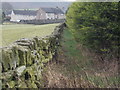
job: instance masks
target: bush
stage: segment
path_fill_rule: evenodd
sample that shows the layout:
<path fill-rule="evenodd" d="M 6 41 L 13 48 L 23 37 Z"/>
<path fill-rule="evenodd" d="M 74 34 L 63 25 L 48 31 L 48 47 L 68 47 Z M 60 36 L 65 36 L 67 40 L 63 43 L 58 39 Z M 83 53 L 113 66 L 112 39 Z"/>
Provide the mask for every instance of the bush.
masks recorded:
<path fill-rule="evenodd" d="M 111 53 L 116 55 L 118 52 L 119 47 L 118 46 L 119 43 L 118 43 L 120 32 L 118 20 L 119 19 L 118 14 L 118 2 L 74 2 L 69 8 L 66 15 L 66 21 L 67 25 L 74 36 L 76 41 L 77 41 L 86 46 L 89 48 L 91 48 L 97 52 L 102 53 Z"/>

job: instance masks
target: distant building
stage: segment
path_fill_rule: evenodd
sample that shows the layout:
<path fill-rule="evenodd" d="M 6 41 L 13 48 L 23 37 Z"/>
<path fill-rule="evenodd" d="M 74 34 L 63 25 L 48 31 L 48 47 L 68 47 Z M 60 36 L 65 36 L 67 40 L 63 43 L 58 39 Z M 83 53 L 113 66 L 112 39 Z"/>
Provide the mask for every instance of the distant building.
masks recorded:
<path fill-rule="evenodd" d="M 32 20 L 36 19 L 37 11 L 33 10 L 13 10 L 11 13 L 11 17 L 10 21 L 15 21 L 19 22 L 21 20 Z"/>
<path fill-rule="evenodd" d="M 63 11 L 59 8 L 40 8 L 38 11 L 36 20 L 37 19 L 64 19 L 65 17 L 65 15 Z"/>
<path fill-rule="evenodd" d="M 38 10 L 12 10 L 11 12 L 7 12 L 6 15 L 7 17 L 11 17 L 10 21 L 19 22 L 21 20 L 34 20 L 49 19 L 64 19 L 65 17 L 65 15 L 63 11 L 59 8 L 41 8 Z"/>

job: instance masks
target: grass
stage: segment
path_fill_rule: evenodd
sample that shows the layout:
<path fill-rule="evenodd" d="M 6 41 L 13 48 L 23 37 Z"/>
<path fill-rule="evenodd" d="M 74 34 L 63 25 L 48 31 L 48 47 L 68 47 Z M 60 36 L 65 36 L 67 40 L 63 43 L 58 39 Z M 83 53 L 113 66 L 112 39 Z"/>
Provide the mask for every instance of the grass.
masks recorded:
<path fill-rule="evenodd" d="M 50 35 L 54 30 L 54 28 L 59 24 L 53 24 L 39 25 L 34 25 L 20 24 L 11 24 L 7 25 L 2 25 L 2 33 L 1 31 L 0 36 L 2 36 L 2 42 L 1 41 L 0 44 L 2 43 L 2 44 L 3 47 L 8 45 L 19 39 L 24 38 L 31 38 L 36 36 L 41 37 L 48 35 Z"/>
<path fill-rule="evenodd" d="M 72 88 L 117 88 L 120 82 L 120 77 L 118 76 L 117 63 L 113 61 L 112 63 L 112 61 L 108 63 L 99 61 L 91 52 L 84 47 L 82 46 L 74 40 L 74 38 L 71 33 L 70 33 L 68 29 L 65 29 L 63 33 L 61 45 L 63 47 L 60 47 L 59 52 L 58 59 L 57 63 L 53 63 L 50 65 L 48 67 L 45 72 L 47 72 L 47 73 L 43 75 L 47 76 L 45 77 L 45 82 L 50 82 L 46 84 L 49 85 L 46 87 L 51 87 L 58 88 L 56 87 L 63 88 L 67 88 L 65 87 Z M 67 84 L 63 84 L 63 82 L 65 83 Z M 47 77 L 48 80 L 46 80 Z"/>
<path fill-rule="evenodd" d="M 65 29 L 63 34 L 63 38 L 64 42 L 62 42 L 63 49 L 67 51 L 65 52 L 64 53 L 67 58 L 68 62 L 68 67 L 66 66 L 70 71 L 71 72 L 75 72 L 73 71 L 78 72 L 79 72 L 83 69 L 90 69 L 90 68 L 93 64 L 92 57 L 85 56 L 83 52 L 84 51 L 79 49 L 79 44 L 75 41 L 73 36 L 72 35 L 68 30 L 69 29 Z"/>
<path fill-rule="evenodd" d="M 94 85 L 94 87 L 104 88 L 109 87 L 118 87 L 120 76 L 119 78 L 118 73 L 117 69 L 118 70 L 115 66 L 117 66 L 117 63 L 114 64 L 114 61 L 110 63 L 102 65 L 106 62 L 100 62 L 97 58 L 93 58 L 96 56 L 94 55 L 92 55 L 91 52 L 82 46 L 78 45 L 80 44 L 76 42 L 73 37 L 71 33 L 66 29 L 67 30 L 64 30 L 63 40 L 64 40 L 63 44 L 64 50 L 65 50 L 67 51 L 63 54 L 65 54 L 67 58 L 66 60 L 68 60 L 65 62 L 69 63 L 65 66 L 67 70 L 67 73 L 68 71 L 67 75 L 71 72 L 75 72 L 75 74 L 79 76 L 78 79 L 81 75 L 82 77 L 85 81 L 91 83 L 87 86 Z M 107 69 L 105 71 L 105 68 L 109 68 Z M 114 67 L 114 71 L 113 69 Z M 112 71 L 114 72 L 111 72 Z"/>

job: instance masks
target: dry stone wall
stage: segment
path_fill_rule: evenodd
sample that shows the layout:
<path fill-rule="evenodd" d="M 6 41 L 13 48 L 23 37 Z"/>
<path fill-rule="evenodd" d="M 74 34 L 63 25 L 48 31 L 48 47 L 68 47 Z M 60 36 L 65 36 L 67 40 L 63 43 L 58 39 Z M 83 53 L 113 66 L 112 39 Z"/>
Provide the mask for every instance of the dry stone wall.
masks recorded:
<path fill-rule="evenodd" d="M 10 22 L 20 24 L 33 24 L 37 25 L 48 24 L 57 23 L 61 23 L 65 22 L 65 19 L 46 19 L 48 20 L 44 19 L 42 20 L 22 20 L 19 22 L 14 22 L 10 21 Z"/>
<path fill-rule="evenodd" d="M 26 24 L 24 23 L 29 24 L 37 24 L 35 25 L 47 24 L 58 23 L 62 23 L 66 21 L 63 19 L 57 19 L 53 20 L 55 19 L 51 20 L 53 19 L 49 19 L 47 20 L 24 20 L 19 23 L 23 23 Z"/>
<path fill-rule="evenodd" d="M 0 61 L 2 73 L 0 79 L 2 82 L 2 87 L 5 88 L 38 88 L 42 86 L 41 79 L 42 77 L 41 72 L 43 71 L 45 63 L 46 63 L 53 59 L 55 56 L 57 52 L 57 49 L 60 43 L 60 40 L 63 29 L 65 25 L 66 24 L 60 24 L 60 25 L 56 27 L 53 33 L 49 36 L 44 37 L 40 38 L 41 37 L 35 37 L 31 39 L 21 39 L 17 41 L 8 47 L 6 47 L 2 48 L 0 53 L 2 54 L 2 57 Z"/>

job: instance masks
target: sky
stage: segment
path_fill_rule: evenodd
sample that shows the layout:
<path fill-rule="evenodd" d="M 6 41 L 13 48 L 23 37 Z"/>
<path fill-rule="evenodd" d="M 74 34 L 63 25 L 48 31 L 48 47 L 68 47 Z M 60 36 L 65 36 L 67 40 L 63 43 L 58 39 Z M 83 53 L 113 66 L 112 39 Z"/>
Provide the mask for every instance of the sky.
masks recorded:
<path fill-rule="evenodd" d="M 0 0 L 3 2 L 72 2 L 77 0 Z"/>
<path fill-rule="evenodd" d="M 75 2 L 73 1 L 82 2 L 116 2 L 120 1 L 120 0 L 0 0 L 0 1 L 5 2 Z"/>

